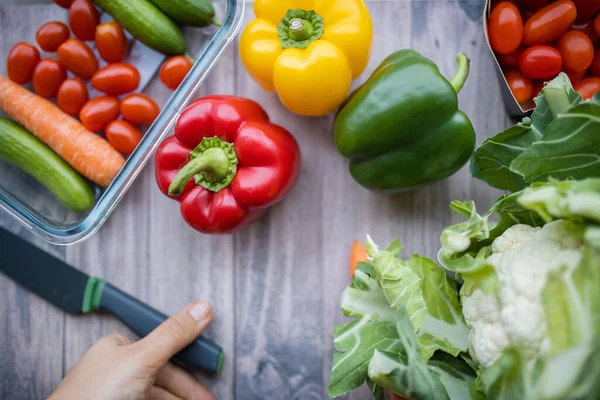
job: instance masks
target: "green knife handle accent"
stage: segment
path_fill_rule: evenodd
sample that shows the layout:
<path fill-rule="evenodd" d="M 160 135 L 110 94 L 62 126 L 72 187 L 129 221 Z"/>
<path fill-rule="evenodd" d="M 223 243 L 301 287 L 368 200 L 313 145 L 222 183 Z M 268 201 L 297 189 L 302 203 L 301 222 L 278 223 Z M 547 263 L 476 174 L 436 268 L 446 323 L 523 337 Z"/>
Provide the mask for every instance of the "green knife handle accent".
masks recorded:
<path fill-rule="evenodd" d="M 88 281 L 87 285 L 85 289 L 82 307 L 82 312 L 87 313 L 95 311 L 100 308 L 100 302 L 104 288 L 106 284 L 104 280 L 95 277 L 91 277 Z"/>
<path fill-rule="evenodd" d="M 101 291 L 101 297 L 99 303 L 99 309 L 111 313 L 140 337 L 144 337 L 154 330 L 158 326 L 168 318 L 166 316 L 109 284 L 105 283 Z M 219 346 L 201 336 L 190 345 L 174 356 L 174 359 L 188 366 L 195 366 L 206 372 L 217 373 L 221 371 L 223 360 L 223 351 Z M 94 294 L 97 290 L 91 290 Z M 94 286 L 98 287 L 97 282 Z M 92 305 L 96 304 L 92 301 Z"/>

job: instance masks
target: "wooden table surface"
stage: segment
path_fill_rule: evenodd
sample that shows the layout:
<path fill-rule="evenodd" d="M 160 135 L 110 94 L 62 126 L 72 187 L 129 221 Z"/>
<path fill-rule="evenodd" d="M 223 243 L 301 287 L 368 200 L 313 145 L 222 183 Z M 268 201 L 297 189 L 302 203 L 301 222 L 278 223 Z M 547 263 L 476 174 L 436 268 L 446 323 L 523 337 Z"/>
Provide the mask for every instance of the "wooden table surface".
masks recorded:
<path fill-rule="evenodd" d="M 181 219 L 177 204 L 164 197 L 157 189 L 151 164 L 147 166 L 101 230 L 86 242 L 66 248 L 52 247 L 33 237 L 5 214 L 0 215 L 0 224 L 25 237 L 87 273 L 101 277 L 167 314 L 175 312 L 194 299 L 206 299 L 214 305 L 215 319 L 207 335 L 223 346 L 226 355 L 223 372 L 216 377 L 198 376 L 219 399 L 325 399 L 333 352 L 332 333 L 334 325 L 344 320 L 339 304 L 340 294 L 348 283 L 348 254 L 353 241 L 369 233 L 381 244 L 398 237 L 410 251 L 436 257 L 441 229 L 460 219 L 449 212 L 448 203 L 456 199 L 475 199 L 482 210 L 491 205 L 499 193 L 470 177 L 466 168 L 448 180 L 413 192 L 387 197 L 377 196 L 357 186 L 347 171 L 347 163 L 335 150 L 331 136 L 332 116 L 313 119 L 298 117 L 285 110 L 274 95 L 264 93 L 250 78 L 238 58 L 237 43 L 228 48 L 202 89 L 204 94 L 235 94 L 256 100 L 264 106 L 274 121 L 292 131 L 300 142 L 303 164 L 298 184 L 288 198 L 247 229 L 233 236 L 204 236 L 193 231 Z M 471 117 L 480 141 L 504 129 L 510 123 L 503 106 L 493 60 L 485 43 L 481 17 L 484 1 L 369 0 L 368 4 L 374 23 L 374 46 L 370 67 L 355 84 L 364 80 L 389 53 L 404 48 L 415 48 L 437 62 L 446 77 L 454 74 L 456 53 L 464 50 L 472 60 L 472 72 L 460 96 L 460 107 Z M 0 399 L 42 399 L 50 394 L 66 373 L 92 344 L 105 334 L 119 332 L 131 335 L 119 322 L 108 316 L 70 317 L 0 276 Z M 163 101 L 170 94 L 157 82 L 145 91 Z M 348 396 L 353 399 L 370 398 L 364 389 Z M 244 26 L 253 16 L 251 5 L 247 4 Z"/>

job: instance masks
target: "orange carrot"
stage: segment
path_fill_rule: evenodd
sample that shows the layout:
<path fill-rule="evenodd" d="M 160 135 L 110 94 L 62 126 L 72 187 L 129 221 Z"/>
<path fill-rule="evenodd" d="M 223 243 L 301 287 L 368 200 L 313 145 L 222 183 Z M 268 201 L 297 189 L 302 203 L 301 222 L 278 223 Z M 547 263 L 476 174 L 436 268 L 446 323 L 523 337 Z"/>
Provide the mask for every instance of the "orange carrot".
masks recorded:
<path fill-rule="evenodd" d="M 61 111 L 57 106 L 0 75 L 0 108 L 39 139 L 51 148 L 69 164 L 81 174 L 90 180 L 103 187 L 108 187 L 114 178 L 123 166 L 125 162 L 124 158 L 106 141 L 99 136 L 89 131 L 78 121 Z"/>
<path fill-rule="evenodd" d="M 368 262 L 367 257 L 367 252 L 364 246 L 360 242 L 356 241 L 353 244 L 350 257 L 350 277 L 353 278 L 355 272 L 357 267 L 358 263 L 363 262 Z"/>

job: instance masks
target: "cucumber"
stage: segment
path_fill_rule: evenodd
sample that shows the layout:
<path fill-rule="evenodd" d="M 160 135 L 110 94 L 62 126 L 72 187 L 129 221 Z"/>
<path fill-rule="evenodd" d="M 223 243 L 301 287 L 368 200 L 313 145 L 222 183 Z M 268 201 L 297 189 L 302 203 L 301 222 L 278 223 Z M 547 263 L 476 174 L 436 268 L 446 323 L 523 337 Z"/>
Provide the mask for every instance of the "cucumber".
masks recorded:
<path fill-rule="evenodd" d="M 184 25 L 198 27 L 205 27 L 210 25 L 214 22 L 215 12 L 214 8 L 210 0 L 150 0 L 153 4 L 161 10 L 168 16 L 176 22 Z"/>
<path fill-rule="evenodd" d="M 88 183 L 69 165 L 48 147 L 19 125 L 5 118 L 0 118 L 0 160 L 4 160 L 27 173 L 53 193 L 62 204 L 76 212 L 84 212 L 93 207 L 95 200 L 94 195 Z"/>
<path fill-rule="evenodd" d="M 168 17 L 155 6 L 147 0 L 94 0 L 95 4 L 113 17 L 115 21 L 140 41 L 150 47 L 166 55 L 183 55 L 186 51 L 186 46 L 182 32 Z"/>

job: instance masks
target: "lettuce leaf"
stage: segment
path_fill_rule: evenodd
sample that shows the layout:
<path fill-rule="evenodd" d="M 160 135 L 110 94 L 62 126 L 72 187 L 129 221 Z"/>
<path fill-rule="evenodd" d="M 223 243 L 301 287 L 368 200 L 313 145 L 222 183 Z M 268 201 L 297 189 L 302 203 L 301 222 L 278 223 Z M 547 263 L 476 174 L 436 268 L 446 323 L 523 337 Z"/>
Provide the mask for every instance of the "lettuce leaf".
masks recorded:
<path fill-rule="evenodd" d="M 481 180 L 496 188 L 513 192 L 520 191 L 535 182 L 545 182 L 551 178 L 560 179 L 584 179 L 590 177 L 600 177 L 600 136 L 596 134 L 600 128 L 600 97 L 583 103 L 580 95 L 574 91 L 567 76 L 563 73 L 548 83 L 536 99 L 536 108 L 530 118 L 524 118 L 522 122 L 495 136 L 486 140 L 475 152 L 471 160 L 470 168 L 472 176 Z"/>

